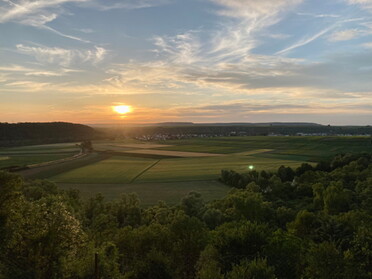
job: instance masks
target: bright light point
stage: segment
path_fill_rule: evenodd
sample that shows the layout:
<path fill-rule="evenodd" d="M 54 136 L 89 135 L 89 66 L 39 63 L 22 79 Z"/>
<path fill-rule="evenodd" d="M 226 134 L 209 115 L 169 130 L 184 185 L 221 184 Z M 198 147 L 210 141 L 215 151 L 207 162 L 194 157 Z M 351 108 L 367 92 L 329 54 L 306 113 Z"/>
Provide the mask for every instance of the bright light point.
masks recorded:
<path fill-rule="evenodd" d="M 132 110 L 131 106 L 125 105 L 118 105 L 120 106 L 115 106 L 111 107 L 114 109 L 112 110 L 120 114 L 125 114 L 131 112 Z"/>
<path fill-rule="evenodd" d="M 254 168 L 253 164 L 252 166 L 251 164 L 248 168 L 251 170 L 255 169 Z"/>

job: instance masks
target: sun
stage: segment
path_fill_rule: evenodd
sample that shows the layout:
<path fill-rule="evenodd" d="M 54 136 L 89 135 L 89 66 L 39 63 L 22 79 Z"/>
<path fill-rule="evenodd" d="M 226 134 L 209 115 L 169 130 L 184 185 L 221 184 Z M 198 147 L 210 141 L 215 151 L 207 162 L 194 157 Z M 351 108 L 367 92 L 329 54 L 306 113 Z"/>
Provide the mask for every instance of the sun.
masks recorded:
<path fill-rule="evenodd" d="M 120 114 L 126 114 L 132 111 L 132 110 L 131 106 L 125 105 L 117 105 L 119 106 L 114 106 L 112 107 L 113 111 L 114 111 Z"/>

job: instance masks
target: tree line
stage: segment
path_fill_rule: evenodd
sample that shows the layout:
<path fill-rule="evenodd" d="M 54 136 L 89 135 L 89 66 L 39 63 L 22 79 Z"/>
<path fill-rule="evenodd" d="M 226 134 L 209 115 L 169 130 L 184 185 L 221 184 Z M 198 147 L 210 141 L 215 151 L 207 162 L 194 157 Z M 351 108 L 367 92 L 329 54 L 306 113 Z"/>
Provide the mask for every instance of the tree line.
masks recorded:
<path fill-rule="evenodd" d="M 266 136 L 271 134 L 275 134 L 295 136 L 300 133 L 307 134 L 313 134 L 336 135 L 344 134 L 355 135 L 372 135 L 372 126 L 338 126 L 312 125 L 292 125 L 288 124 L 276 125 L 264 124 L 266 125 L 240 124 L 230 124 L 226 123 L 221 125 L 205 124 L 184 125 L 176 126 L 159 125 L 155 126 L 128 126 L 116 128 L 102 128 L 98 129 L 105 133 L 109 137 L 115 138 L 116 137 L 133 137 L 161 135 L 185 135 L 194 136 L 198 135 L 217 136 L 228 136 L 232 135 L 239 136 Z"/>
<path fill-rule="evenodd" d="M 0 146 L 12 146 L 34 144 L 56 143 L 89 140 L 99 137 L 101 134 L 94 129 L 86 125 L 60 122 L 50 122 L 48 123 L 16 123 L 12 124 L 8 123 L 0 123 Z"/>
<path fill-rule="evenodd" d="M 0 278 L 120 278 L 143 279 L 147 278 L 212 279 L 363 279 L 372 278 L 372 156 L 368 154 L 356 155 L 340 155 L 331 160 L 314 166 L 305 164 L 294 170 L 283 166 L 274 172 L 262 171 L 253 171 L 243 174 L 230 171 L 222 171 L 221 180 L 232 187 L 228 195 L 220 200 L 205 202 L 199 193 L 192 192 L 183 198 L 177 206 L 170 206 L 162 202 L 147 208 L 142 208 L 136 194 L 127 194 L 114 201 L 106 201 L 102 194 L 86 200 L 81 199 L 78 190 L 62 191 L 54 184 L 44 180 L 26 181 L 14 174 L 0 171 Z"/>

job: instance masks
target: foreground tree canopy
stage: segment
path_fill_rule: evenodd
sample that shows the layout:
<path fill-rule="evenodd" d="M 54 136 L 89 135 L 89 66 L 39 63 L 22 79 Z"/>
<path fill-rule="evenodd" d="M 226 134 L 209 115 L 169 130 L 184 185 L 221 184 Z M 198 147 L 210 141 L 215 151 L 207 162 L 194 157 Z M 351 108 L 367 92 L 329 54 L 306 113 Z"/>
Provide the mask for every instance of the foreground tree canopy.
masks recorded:
<path fill-rule="evenodd" d="M 168 278 L 229 279 L 294 279 L 298 278 L 319 279 L 366 279 L 372 277 L 372 155 L 357 155 L 340 155 L 328 162 L 323 162 L 315 166 L 304 164 L 295 170 L 282 166 L 275 172 L 257 171 L 241 174 L 226 170 L 221 172 L 221 181 L 231 186 L 232 190 L 224 199 L 206 203 L 199 193 L 192 192 L 181 200 L 179 206 L 171 207 L 162 202 L 150 208 L 141 208 L 139 199 L 134 194 L 124 195 L 118 200 L 108 202 L 100 195 L 85 201 L 81 200 L 76 190 L 62 191 L 55 185 L 46 181 L 24 181 L 19 176 L 0 171 L 0 279 L 11 278 L 98 278 L 164 279 Z"/>

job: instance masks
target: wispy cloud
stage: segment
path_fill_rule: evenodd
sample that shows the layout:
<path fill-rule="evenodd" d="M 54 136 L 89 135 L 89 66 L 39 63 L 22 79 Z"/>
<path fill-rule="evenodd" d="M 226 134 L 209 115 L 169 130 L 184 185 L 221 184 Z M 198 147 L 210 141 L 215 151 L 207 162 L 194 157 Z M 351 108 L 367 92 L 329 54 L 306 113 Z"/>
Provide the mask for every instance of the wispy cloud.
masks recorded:
<path fill-rule="evenodd" d="M 348 3 L 352 5 L 359 5 L 363 7 L 363 8 L 372 9 L 372 0 L 344 0 Z"/>
<path fill-rule="evenodd" d="M 334 14 L 321 14 L 307 13 L 303 13 L 299 12 L 298 14 L 297 12 L 297 15 L 304 16 L 308 16 L 316 18 L 340 18 L 341 16 L 342 15 Z"/>
<path fill-rule="evenodd" d="M 328 27 L 309 37 L 304 38 L 300 40 L 294 44 L 284 49 L 277 52 L 276 51 L 276 55 L 280 55 L 288 52 L 295 49 L 306 45 L 316 40 L 324 35 L 329 32 L 337 26 L 335 25 L 331 25 L 333 26 Z"/>
<path fill-rule="evenodd" d="M 259 1 L 243 0 L 209 0 L 221 6 L 223 8 L 218 12 L 223 15 L 232 17 L 249 18 L 255 18 L 269 15 L 270 16 L 289 9 L 294 6 L 302 2 L 302 0 L 263 0 Z"/>
<path fill-rule="evenodd" d="M 173 0 L 121 0 L 123 1 L 117 0 L 94 0 L 91 1 L 86 3 L 85 6 L 94 8 L 98 9 L 102 11 L 107 11 L 115 9 L 130 9 L 128 10 L 147 8 L 163 5 L 168 3 L 172 1 Z"/>
<path fill-rule="evenodd" d="M 66 34 L 46 25 L 53 21 L 57 18 L 59 14 L 64 12 L 62 5 L 70 2 L 75 3 L 82 3 L 91 0 L 16 0 L 12 1 L 8 0 L 3 0 L 0 4 L 0 23 L 9 22 L 14 22 L 25 25 L 32 26 L 37 28 L 41 28 L 52 32 L 63 37 L 84 42 L 88 42 L 88 41 L 78 37 Z"/>
<path fill-rule="evenodd" d="M 27 46 L 19 43 L 16 47 L 19 52 L 25 54 L 30 55 L 34 57 L 39 61 L 43 63 L 60 65 L 66 67 L 72 64 L 77 63 L 84 63 L 89 62 L 94 64 L 99 62 L 103 60 L 107 52 L 107 50 L 101 47 L 96 46 L 94 49 L 86 50 L 67 49 L 55 47 L 35 46 Z"/>
<path fill-rule="evenodd" d="M 13 1 L 7 0 L 2 0 L 3 3 L 0 7 L 0 22 L 4 22 L 18 20 L 24 21 L 26 23 L 35 24 L 42 24 L 50 21 L 56 19 L 56 14 L 51 12 L 52 9 L 56 9 L 60 8 L 62 4 L 69 2 L 79 2 L 90 1 L 88 0 L 29 0 L 17 0 Z"/>
<path fill-rule="evenodd" d="M 345 41 L 357 38 L 363 32 L 359 29 L 349 29 L 345 30 L 337 31 L 331 34 L 328 39 L 331 41 L 335 42 L 340 41 Z"/>

